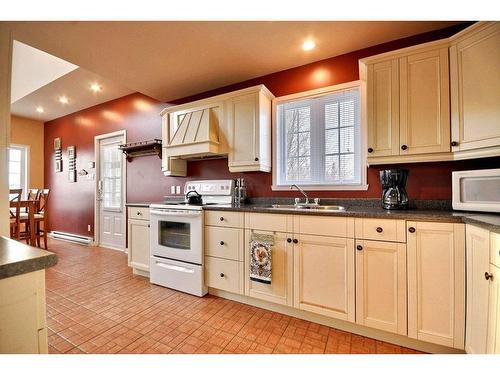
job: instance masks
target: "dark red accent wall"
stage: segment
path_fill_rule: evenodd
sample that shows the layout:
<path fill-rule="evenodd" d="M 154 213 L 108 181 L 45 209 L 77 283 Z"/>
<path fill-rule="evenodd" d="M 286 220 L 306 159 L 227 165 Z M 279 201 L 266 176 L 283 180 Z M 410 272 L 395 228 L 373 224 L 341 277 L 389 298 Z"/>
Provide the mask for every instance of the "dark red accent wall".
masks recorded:
<path fill-rule="evenodd" d="M 69 145 L 76 145 L 77 169 L 87 169 L 87 163 L 94 160 L 94 136 L 123 129 L 127 129 L 127 141 L 137 141 L 161 137 L 161 122 L 159 113 L 166 105 L 141 94 L 136 93 L 50 121 L 45 124 L 45 177 L 46 187 L 51 189 L 50 209 L 52 213 L 50 229 L 85 235 L 93 235 L 94 182 L 79 177 L 77 183 L 68 183 L 67 178 L 67 160 L 63 151 L 64 172 L 55 174 L 53 159 L 53 139 L 61 136 L 64 150 Z M 265 84 L 276 96 L 280 96 L 358 79 L 358 60 L 364 57 L 416 44 L 448 37 L 464 28 L 467 24 L 456 26 L 391 42 L 291 69 L 275 73 L 172 102 L 178 104 L 258 84 Z M 127 202 L 159 201 L 170 192 L 170 185 L 183 185 L 187 179 L 201 179 L 246 177 L 250 196 L 296 196 L 294 192 L 277 192 L 271 190 L 272 174 L 259 172 L 236 174 L 229 173 L 226 159 L 194 161 L 188 163 L 188 178 L 162 176 L 160 159 L 155 156 L 136 158 L 132 163 L 127 163 Z M 456 170 L 496 167 L 500 164 L 500 158 L 487 159 L 458 162 L 428 163 L 402 165 L 410 171 L 408 189 L 411 199 L 451 199 L 451 171 Z M 365 191 L 349 192 L 319 191 L 311 194 L 318 197 L 348 197 L 375 198 L 381 196 L 378 174 L 381 167 L 370 167 L 368 171 L 369 190 Z M 90 223 L 91 231 L 86 230 Z"/>

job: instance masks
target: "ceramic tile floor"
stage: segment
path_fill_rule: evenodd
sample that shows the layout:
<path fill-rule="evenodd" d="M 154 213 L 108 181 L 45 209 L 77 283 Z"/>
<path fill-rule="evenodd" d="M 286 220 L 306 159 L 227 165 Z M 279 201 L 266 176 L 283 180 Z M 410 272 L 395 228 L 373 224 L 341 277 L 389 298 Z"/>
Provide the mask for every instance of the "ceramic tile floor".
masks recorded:
<path fill-rule="evenodd" d="M 46 272 L 48 340 L 50 353 L 268 353 L 419 353 L 413 350 L 367 338 L 266 310 L 212 296 L 200 298 L 150 284 L 146 278 L 134 276 L 127 264 L 127 256 L 121 252 L 100 248 L 93 248 L 50 239 L 48 248 L 59 255 L 59 263 Z"/>

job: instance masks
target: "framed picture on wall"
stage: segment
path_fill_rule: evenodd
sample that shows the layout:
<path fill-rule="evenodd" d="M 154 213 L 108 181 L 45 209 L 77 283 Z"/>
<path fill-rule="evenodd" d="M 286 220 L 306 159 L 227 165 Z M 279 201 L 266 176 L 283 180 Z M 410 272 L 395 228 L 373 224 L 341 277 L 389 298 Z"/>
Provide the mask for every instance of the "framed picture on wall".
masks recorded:
<path fill-rule="evenodd" d="M 57 158 L 56 156 L 55 163 L 55 172 L 62 172 L 62 159 L 57 159 Z"/>

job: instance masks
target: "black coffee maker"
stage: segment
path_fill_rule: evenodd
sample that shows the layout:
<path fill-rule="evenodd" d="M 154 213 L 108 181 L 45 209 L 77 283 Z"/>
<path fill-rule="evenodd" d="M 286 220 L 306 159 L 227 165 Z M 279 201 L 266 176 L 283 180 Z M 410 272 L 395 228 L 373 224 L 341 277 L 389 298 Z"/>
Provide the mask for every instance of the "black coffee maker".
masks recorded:
<path fill-rule="evenodd" d="M 389 169 L 380 171 L 380 178 L 383 192 L 382 199 L 382 208 L 389 210 L 407 209 L 409 204 L 408 195 L 406 191 L 406 182 L 407 184 L 408 171 L 404 169 Z"/>

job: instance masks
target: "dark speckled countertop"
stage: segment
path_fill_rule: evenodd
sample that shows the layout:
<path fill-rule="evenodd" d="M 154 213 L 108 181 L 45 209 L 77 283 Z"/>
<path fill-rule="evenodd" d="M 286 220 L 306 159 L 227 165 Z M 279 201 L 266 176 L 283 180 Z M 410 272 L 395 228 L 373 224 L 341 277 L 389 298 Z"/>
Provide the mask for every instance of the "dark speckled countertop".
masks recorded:
<path fill-rule="evenodd" d="M 1 236 L 0 237 L 0 279 L 6 278 L 27 273 L 36 271 L 54 266 L 57 262 L 57 255 L 51 252 L 26 245 L 20 242 Z"/>
<path fill-rule="evenodd" d="M 229 205 L 204 206 L 204 210 L 217 210 L 246 212 L 286 214 L 337 216 L 359 217 L 389 219 L 418 220 L 422 221 L 451 222 L 473 224 L 487 229 L 494 232 L 500 233 L 500 214 L 495 214 L 460 211 L 451 210 L 451 201 L 412 201 L 413 209 L 405 210 L 385 210 L 381 208 L 379 199 L 322 199 L 321 204 L 341 205 L 345 207 L 345 211 L 329 212 L 315 210 L 275 209 L 269 207 L 274 203 L 283 204 L 293 204 L 293 200 L 286 198 L 257 198 L 247 204 L 243 204 L 239 206 Z M 143 207 L 147 207 L 153 202 L 145 203 L 127 203 L 127 206 Z M 178 198 L 182 200 L 182 196 Z"/>

